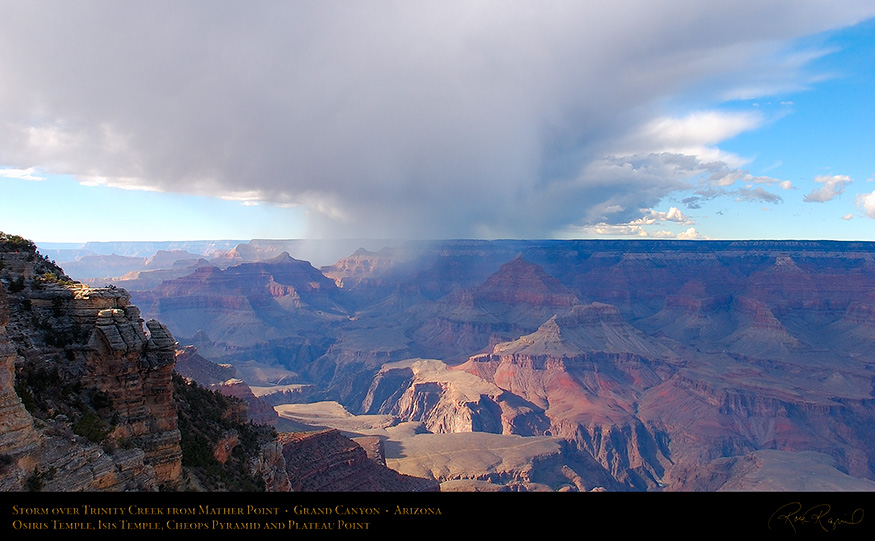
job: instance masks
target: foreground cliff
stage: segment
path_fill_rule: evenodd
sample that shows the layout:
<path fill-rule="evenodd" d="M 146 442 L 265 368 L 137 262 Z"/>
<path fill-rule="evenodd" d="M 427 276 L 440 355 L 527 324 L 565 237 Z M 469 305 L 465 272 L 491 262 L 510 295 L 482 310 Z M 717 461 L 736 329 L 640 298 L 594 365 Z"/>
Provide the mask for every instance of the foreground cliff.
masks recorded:
<path fill-rule="evenodd" d="M 19 238 L 4 235 L 0 249 L 0 281 L 0 354 L 2 361 L 3 434 L 0 447 L 5 469 L 1 487 L 7 490 L 40 489 L 60 491 L 89 490 L 155 490 L 176 485 L 181 471 L 180 433 L 177 427 L 177 412 L 170 383 L 174 362 L 174 340 L 165 327 L 156 321 L 144 322 L 125 291 L 117 288 L 95 289 L 72 283 L 56 265 L 40 257 L 32 244 Z"/>

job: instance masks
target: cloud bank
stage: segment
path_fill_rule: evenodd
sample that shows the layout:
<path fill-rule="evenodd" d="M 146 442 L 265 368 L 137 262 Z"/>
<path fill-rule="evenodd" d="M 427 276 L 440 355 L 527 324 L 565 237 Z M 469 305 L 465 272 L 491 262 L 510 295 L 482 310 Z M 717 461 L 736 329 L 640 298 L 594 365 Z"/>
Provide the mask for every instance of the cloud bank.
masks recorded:
<path fill-rule="evenodd" d="M 721 100 L 768 95 L 804 87 L 806 59 L 786 48 L 792 39 L 847 25 L 875 15 L 871 2 L 777 0 L 716 3 L 683 0 L 618 2 L 376 1 L 132 2 L 98 1 L 60 2 L 2 2 L 0 29 L 0 166 L 74 175 L 83 183 L 216 196 L 243 202 L 295 206 L 307 212 L 311 237 L 545 237 L 570 228 L 642 227 L 636 220 L 655 219 L 652 209 L 670 194 L 686 193 L 689 210 L 716 196 L 777 203 L 781 197 L 768 189 L 790 186 L 785 180 L 752 176 L 743 169 L 745 159 L 719 150 L 719 142 L 769 121 L 755 114 L 716 111 Z M 675 102 L 702 104 L 697 109 L 671 113 Z M 828 197 L 838 184 L 826 185 L 808 197 Z M 696 237 L 694 227 L 681 234 Z"/>

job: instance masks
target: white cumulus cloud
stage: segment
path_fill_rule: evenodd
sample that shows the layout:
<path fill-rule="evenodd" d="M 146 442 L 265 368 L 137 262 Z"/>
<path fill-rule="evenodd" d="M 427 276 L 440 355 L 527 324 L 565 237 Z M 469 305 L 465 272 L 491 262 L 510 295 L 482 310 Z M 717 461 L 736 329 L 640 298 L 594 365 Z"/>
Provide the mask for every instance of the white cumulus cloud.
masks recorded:
<path fill-rule="evenodd" d="M 677 239 L 687 240 L 700 239 L 704 239 L 707 237 L 704 237 L 697 232 L 695 228 L 692 227 L 677 235 Z"/>
<path fill-rule="evenodd" d="M 856 197 L 856 202 L 858 207 L 867 217 L 875 219 L 875 190 L 871 193 L 858 194 Z"/>
<path fill-rule="evenodd" d="M 844 192 L 846 186 L 852 182 L 851 178 L 845 175 L 823 175 L 815 178 L 814 182 L 822 184 L 823 186 L 816 188 L 804 196 L 803 201 L 808 202 L 824 202 L 829 201 L 840 195 Z"/>

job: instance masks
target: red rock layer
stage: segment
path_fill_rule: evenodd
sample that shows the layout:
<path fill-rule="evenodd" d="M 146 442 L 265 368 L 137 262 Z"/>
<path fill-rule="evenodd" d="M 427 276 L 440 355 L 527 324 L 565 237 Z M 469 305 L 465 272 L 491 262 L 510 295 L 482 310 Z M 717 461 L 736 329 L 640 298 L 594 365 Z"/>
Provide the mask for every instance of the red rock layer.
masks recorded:
<path fill-rule="evenodd" d="M 362 447 L 336 430 L 331 429 L 326 431 L 299 433 L 284 433 L 279 436 L 293 492 L 432 492 L 439 491 L 439 486 L 436 482 L 400 474 L 381 465 L 370 458 Z"/>

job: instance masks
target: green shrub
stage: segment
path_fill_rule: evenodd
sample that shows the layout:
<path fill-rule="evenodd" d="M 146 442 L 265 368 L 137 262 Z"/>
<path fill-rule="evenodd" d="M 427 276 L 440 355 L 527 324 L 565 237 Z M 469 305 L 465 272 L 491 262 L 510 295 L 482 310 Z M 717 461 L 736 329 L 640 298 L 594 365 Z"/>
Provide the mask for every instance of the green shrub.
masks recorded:
<path fill-rule="evenodd" d="M 36 245 L 31 241 L 17 235 L 11 235 L 0 231 L 0 250 L 5 251 L 23 251 L 36 252 Z"/>
<path fill-rule="evenodd" d="M 38 405 L 34 396 L 29 387 L 22 382 L 16 381 L 14 388 L 22 403 L 29 413 L 34 414 L 38 411 Z"/>
<path fill-rule="evenodd" d="M 27 490 L 31 492 L 40 492 L 44 487 L 44 475 L 35 469 L 27 479 L 25 485 Z"/>
<path fill-rule="evenodd" d="M 9 286 L 9 291 L 12 293 L 16 293 L 22 291 L 25 287 L 24 279 L 23 276 L 19 276 L 16 280 L 12 281 Z"/>
<path fill-rule="evenodd" d="M 110 427 L 104 422 L 100 418 L 96 413 L 90 410 L 86 410 L 78 421 L 73 424 L 72 428 L 75 433 L 88 439 L 93 442 L 98 443 L 104 440 L 110 431 Z"/>
<path fill-rule="evenodd" d="M 13 456 L 3 453 L 5 454 L 0 454 L 0 475 L 5 475 L 11 467 L 14 462 Z"/>
<path fill-rule="evenodd" d="M 41 492 L 45 486 L 45 479 L 52 476 L 56 473 L 56 468 L 52 467 L 47 471 L 41 472 L 34 468 L 33 472 L 28 477 L 25 484 L 25 488 L 29 491 L 34 492 Z"/>
<path fill-rule="evenodd" d="M 237 422 L 231 412 L 236 409 L 234 402 L 238 400 L 186 381 L 177 374 L 173 373 L 174 393 L 178 406 L 178 426 L 181 435 L 182 463 L 208 490 L 249 491 L 265 491 L 265 483 L 256 472 L 251 471 L 251 458 L 258 455 L 262 444 L 276 438 L 276 431 L 272 428 Z M 239 442 L 223 465 L 214 457 L 214 451 L 219 440 L 231 431 L 237 432 Z"/>

